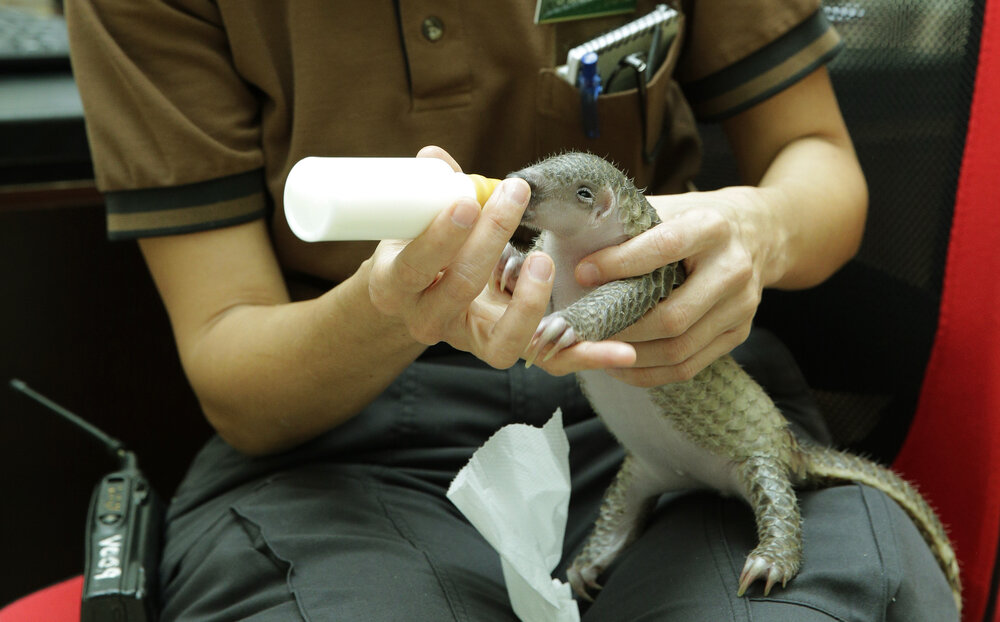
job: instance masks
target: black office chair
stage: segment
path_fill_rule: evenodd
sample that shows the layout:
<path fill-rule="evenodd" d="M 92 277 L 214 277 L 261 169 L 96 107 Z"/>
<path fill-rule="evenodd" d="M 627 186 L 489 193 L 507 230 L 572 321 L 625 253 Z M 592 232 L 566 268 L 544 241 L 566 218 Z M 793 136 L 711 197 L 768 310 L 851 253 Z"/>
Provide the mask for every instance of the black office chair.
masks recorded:
<path fill-rule="evenodd" d="M 1000 486 L 1000 417 L 1000 326 L 998 274 L 1000 270 L 1000 169 L 990 171 L 1000 159 L 1000 0 L 856 0 L 826 3 L 825 10 L 845 40 L 845 49 L 830 65 L 831 76 L 869 184 L 871 210 L 860 254 L 824 285 L 802 293 L 767 292 L 756 321 L 780 335 L 795 352 L 840 444 L 891 464 L 919 485 L 949 526 L 963 570 L 966 621 L 1000 621 L 996 608 Z M 738 181 L 718 128 L 705 128 L 706 165 L 698 186 L 709 189 Z"/>

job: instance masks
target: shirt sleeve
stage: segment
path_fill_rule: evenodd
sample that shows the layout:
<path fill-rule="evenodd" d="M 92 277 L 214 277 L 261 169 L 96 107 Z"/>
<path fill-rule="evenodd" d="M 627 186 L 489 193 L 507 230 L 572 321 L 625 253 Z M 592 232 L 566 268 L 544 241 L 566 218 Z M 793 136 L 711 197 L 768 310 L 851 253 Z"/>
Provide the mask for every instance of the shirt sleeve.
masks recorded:
<path fill-rule="evenodd" d="M 252 87 L 239 76 L 229 52 L 226 34 L 214 2 L 207 0 L 77 0 L 66 5 L 74 72 L 83 104 L 97 184 L 106 197 L 109 238 L 118 239 L 191 232 L 245 222 L 263 216 L 267 204 L 260 145 L 259 106 Z"/>
<path fill-rule="evenodd" d="M 687 6 L 689 19 L 688 36 L 678 70 L 677 76 L 697 118 L 702 121 L 715 121 L 727 118 L 760 102 L 790 86 L 833 58 L 843 45 L 840 36 L 828 21 L 817 0 L 691 0 Z"/>

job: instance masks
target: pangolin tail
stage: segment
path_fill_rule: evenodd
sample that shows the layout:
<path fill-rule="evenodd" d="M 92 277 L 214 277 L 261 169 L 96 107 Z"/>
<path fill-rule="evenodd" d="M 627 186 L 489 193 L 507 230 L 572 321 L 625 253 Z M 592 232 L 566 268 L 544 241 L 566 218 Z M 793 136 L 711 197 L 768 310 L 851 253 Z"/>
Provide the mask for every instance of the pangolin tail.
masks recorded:
<path fill-rule="evenodd" d="M 864 484 L 884 492 L 901 506 L 912 519 L 943 570 L 950 585 L 957 607 L 961 613 L 961 585 L 958 561 L 948 538 L 945 528 L 932 508 L 911 484 L 892 471 L 867 459 L 830 448 L 808 445 L 801 448 L 807 456 L 805 485 L 826 485 L 836 481 L 852 481 Z"/>

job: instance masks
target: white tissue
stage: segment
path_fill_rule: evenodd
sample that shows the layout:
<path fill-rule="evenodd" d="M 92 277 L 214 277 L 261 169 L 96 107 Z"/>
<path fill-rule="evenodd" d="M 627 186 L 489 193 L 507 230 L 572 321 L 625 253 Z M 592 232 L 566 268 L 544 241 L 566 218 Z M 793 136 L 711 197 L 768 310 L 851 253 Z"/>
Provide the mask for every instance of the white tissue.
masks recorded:
<path fill-rule="evenodd" d="M 504 426 L 473 454 L 468 464 L 457 474 L 446 495 L 500 555 L 503 572 L 514 613 L 524 622 L 579 622 L 579 612 L 569 585 L 552 578 L 551 574 L 561 557 L 570 496 L 569 445 L 562 424 L 561 411 L 557 410 L 541 429 L 520 423 Z"/>

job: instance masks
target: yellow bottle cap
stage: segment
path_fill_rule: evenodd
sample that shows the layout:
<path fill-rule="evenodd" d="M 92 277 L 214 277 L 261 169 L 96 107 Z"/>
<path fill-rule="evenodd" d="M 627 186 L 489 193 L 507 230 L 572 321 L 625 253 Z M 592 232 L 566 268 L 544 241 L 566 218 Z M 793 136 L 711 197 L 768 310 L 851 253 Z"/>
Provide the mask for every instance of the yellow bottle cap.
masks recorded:
<path fill-rule="evenodd" d="M 468 174 L 469 179 L 472 181 L 475 188 L 476 198 L 480 205 L 483 206 L 501 181 L 500 179 L 489 178 L 476 174 Z"/>

